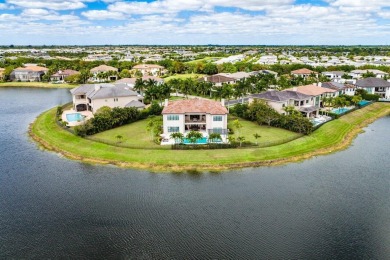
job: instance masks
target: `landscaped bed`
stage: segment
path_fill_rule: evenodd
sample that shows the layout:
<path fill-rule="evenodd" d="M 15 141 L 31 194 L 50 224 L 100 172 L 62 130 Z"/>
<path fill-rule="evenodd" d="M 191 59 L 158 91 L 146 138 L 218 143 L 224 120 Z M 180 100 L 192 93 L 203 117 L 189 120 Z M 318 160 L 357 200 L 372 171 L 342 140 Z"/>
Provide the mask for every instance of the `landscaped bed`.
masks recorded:
<path fill-rule="evenodd" d="M 124 167 L 152 169 L 158 171 L 209 170 L 223 170 L 244 167 L 278 164 L 305 159 L 315 155 L 327 154 L 347 147 L 363 127 L 380 117 L 390 114 L 390 103 L 376 103 L 362 109 L 349 113 L 341 118 L 327 123 L 310 135 L 302 137 L 290 142 L 272 147 L 256 148 L 212 150 L 190 150 L 186 151 L 180 150 L 134 149 L 114 146 L 78 137 L 61 128 L 55 121 L 56 108 L 52 109 L 41 114 L 30 127 L 30 135 L 44 147 L 48 149 L 62 154 L 70 158 L 92 163 L 112 164 Z"/>

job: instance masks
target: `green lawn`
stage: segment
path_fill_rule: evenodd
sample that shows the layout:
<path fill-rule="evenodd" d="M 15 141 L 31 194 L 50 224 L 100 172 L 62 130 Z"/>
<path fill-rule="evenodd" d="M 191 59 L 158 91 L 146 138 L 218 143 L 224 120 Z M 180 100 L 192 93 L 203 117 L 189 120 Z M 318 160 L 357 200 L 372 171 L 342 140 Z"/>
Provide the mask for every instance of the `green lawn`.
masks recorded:
<path fill-rule="evenodd" d="M 147 120 L 142 120 L 137 122 L 96 134 L 90 137 L 90 139 L 115 145 L 133 148 L 139 148 L 158 149 L 165 148 L 170 149 L 170 146 L 160 146 L 151 141 L 150 133 L 146 130 Z M 259 143 L 270 143 L 277 142 L 281 143 L 288 138 L 289 140 L 300 137 L 302 135 L 282 129 L 272 127 L 262 126 L 252 122 L 241 119 L 238 119 L 243 126 L 240 130 L 240 135 L 245 137 L 246 141 L 256 142 L 256 140 L 252 134 L 257 133 L 261 136 L 258 140 Z M 118 142 L 117 136 L 122 135 L 123 139 Z M 237 131 L 233 128 L 235 132 L 233 136 L 238 137 Z M 229 125 L 231 125 L 233 118 L 229 120 Z"/>
<path fill-rule="evenodd" d="M 167 82 L 173 79 L 183 79 L 192 78 L 197 79 L 204 76 L 204 74 L 199 74 L 193 73 L 191 74 L 175 74 L 175 75 L 164 78 L 165 81 Z"/>
<path fill-rule="evenodd" d="M 20 87 L 43 88 L 73 88 L 77 87 L 77 85 L 67 84 L 56 84 L 44 82 L 0 82 L 0 87 Z"/>
<path fill-rule="evenodd" d="M 239 167 L 274 164 L 305 159 L 315 155 L 327 154 L 347 147 L 356 135 L 360 132 L 361 128 L 380 117 L 390 114 L 390 103 L 375 103 L 364 108 L 345 115 L 322 126 L 309 136 L 304 136 L 293 141 L 272 147 L 216 150 L 191 150 L 187 151 L 177 150 L 135 149 L 114 146 L 78 137 L 59 127 L 54 121 L 56 108 L 52 109 L 41 114 L 30 127 L 30 135 L 45 147 L 51 150 L 61 153 L 70 158 L 95 163 L 110 163 L 125 167 L 152 169 L 162 171 L 175 171 L 195 169 L 202 170 L 230 169 Z M 111 132 L 110 137 L 116 134 Z M 138 129 L 143 128 L 139 124 Z M 127 132 L 124 127 L 123 133 Z"/>
<path fill-rule="evenodd" d="M 170 146 L 163 146 L 155 144 L 151 139 L 151 135 L 146 128 L 148 119 L 146 119 L 137 122 L 113 129 L 96 134 L 90 137 L 93 140 L 101 141 L 114 144 L 118 144 L 120 146 L 136 148 L 146 148 L 159 149 L 163 148 L 170 149 Z M 120 135 L 124 138 L 118 143 L 117 136 Z"/>
<path fill-rule="evenodd" d="M 238 118 L 240 124 L 241 122 L 242 127 L 239 131 L 241 136 L 245 137 L 245 141 L 249 141 L 254 143 L 258 142 L 259 144 L 263 144 L 282 143 L 297 138 L 301 136 L 300 134 L 283 129 L 279 128 L 265 126 L 261 126 L 254 122 L 249 121 Z M 237 118 L 229 115 L 228 126 L 234 130 L 233 136 L 236 138 L 239 136 L 237 130 L 233 125 L 233 121 Z M 261 136 L 257 140 L 254 136 L 255 132 L 256 133 Z"/>

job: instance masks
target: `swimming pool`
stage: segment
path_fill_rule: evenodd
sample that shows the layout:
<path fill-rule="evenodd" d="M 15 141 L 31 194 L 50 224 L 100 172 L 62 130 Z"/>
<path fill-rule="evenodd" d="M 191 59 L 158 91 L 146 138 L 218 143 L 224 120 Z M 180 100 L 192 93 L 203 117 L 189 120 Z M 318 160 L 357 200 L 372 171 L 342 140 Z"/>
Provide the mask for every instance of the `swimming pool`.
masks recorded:
<path fill-rule="evenodd" d="M 336 109 L 332 109 L 332 112 L 336 114 L 343 114 L 350 110 L 350 108 L 338 108 Z"/>
<path fill-rule="evenodd" d="M 84 116 L 82 114 L 78 113 L 73 113 L 69 114 L 66 114 L 66 118 L 68 122 L 77 122 L 82 121 L 84 120 Z"/>
<path fill-rule="evenodd" d="M 367 105 L 371 103 L 372 102 L 365 100 L 363 100 L 359 102 L 358 105 L 362 107 Z"/>
<path fill-rule="evenodd" d="M 207 144 L 208 142 L 208 138 L 204 137 L 203 138 L 197 139 L 195 143 L 196 144 Z M 183 139 L 183 144 L 194 144 L 190 142 L 190 139 L 186 138 Z"/>

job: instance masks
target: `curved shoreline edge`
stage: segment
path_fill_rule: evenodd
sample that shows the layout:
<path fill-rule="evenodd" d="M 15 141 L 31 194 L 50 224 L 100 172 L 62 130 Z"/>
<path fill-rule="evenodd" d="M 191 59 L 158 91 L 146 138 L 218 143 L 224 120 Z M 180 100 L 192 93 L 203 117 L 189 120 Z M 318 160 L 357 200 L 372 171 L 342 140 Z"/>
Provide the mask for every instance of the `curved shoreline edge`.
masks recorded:
<path fill-rule="evenodd" d="M 30 124 L 28 132 L 30 137 L 46 150 L 52 151 L 70 159 L 92 164 L 113 165 L 120 167 L 163 172 L 204 171 L 222 171 L 243 168 L 278 165 L 305 160 L 316 156 L 330 154 L 348 148 L 357 135 L 362 132 L 363 128 L 380 118 L 390 114 L 390 103 L 376 103 L 346 115 L 324 125 L 310 136 L 303 137 L 288 143 L 273 147 L 263 148 L 244 149 L 177 151 L 169 150 L 157 151 L 123 148 L 108 145 L 77 137 L 58 126 L 54 121 L 50 123 L 50 118 L 54 120 L 54 109 L 42 113 Z M 221 159 L 216 156 L 214 161 L 210 156 L 213 152 L 218 153 L 231 153 L 226 157 Z M 331 139 L 331 145 L 322 144 L 324 147 L 316 149 L 315 143 L 321 144 L 325 139 Z M 181 163 L 174 163 L 178 155 L 188 160 Z M 43 122 L 49 123 L 46 128 L 37 129 Z M 202 163 L 202 158 L 210 160 L 214 163 Z M 107 152 L 109 159 L 98 156 Z M 88 151 L 86 155 L 80 155 L 81 150 Z M 337 136 L 332 135 L 335 130 L 340 130 Z M 298 154 L 288 156 L 290 150 Z M 307 147 L 301 148 L 300 146 L 313 142 Z M 191 161 L 195 155 L 199 156 L 196 161 Z M 54 135 L 52 131 L 57 131 L 59 136 Z M 61 142 L 71 146 L 61 146 Z M 71 151 L 75 148 L 79 153 Z M 145 159 L 149 156 L 154 158 Z M 84 146 L 89 144 L 91 147 Z"/>

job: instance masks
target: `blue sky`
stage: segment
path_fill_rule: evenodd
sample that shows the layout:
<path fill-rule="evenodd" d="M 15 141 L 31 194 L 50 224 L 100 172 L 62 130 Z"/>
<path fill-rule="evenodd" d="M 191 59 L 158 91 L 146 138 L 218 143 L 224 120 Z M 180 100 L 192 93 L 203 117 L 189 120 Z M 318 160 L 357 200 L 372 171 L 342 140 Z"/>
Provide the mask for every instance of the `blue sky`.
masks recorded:
<path fill-rule="evenodd" d="M 390 0 L 320 0 L 316 1 L 298 0 L 152 0 L 142 1 L 112 0 L 0 0 L 0 44 L 46 45 L 125 44 L 235 44 L 282 45 L 286 44 L 303 45 L 316 45 L 323 44 L 344 45 L 371 44 L 390 45 Z"/>

